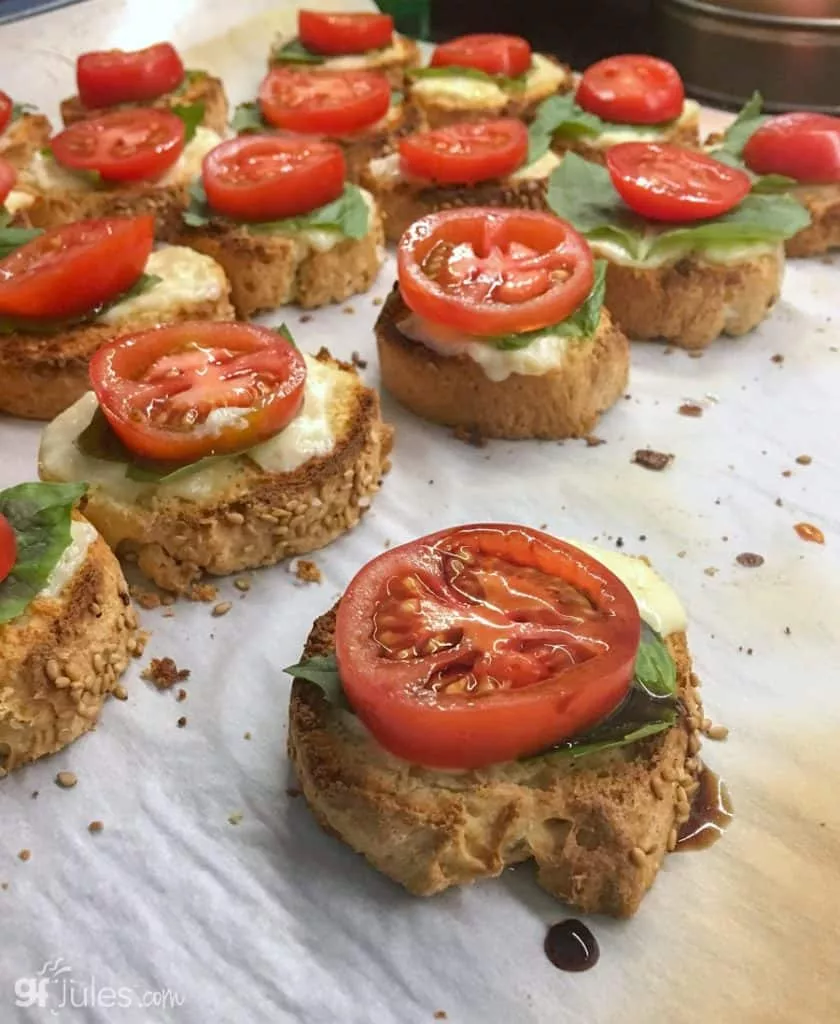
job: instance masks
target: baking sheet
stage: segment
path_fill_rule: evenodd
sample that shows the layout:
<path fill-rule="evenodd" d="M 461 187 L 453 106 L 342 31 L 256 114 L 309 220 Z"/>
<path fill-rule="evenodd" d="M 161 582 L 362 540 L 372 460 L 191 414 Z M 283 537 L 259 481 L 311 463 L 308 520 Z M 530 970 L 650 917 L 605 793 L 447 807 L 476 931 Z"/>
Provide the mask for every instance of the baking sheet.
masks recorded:
<path fill-rule="evenodd" d="M 246 596 L 223 580 L 218 599 L 234 602 L 227 617 L 212 618 L 209 605 L 177 604 L 170 619 L 161 610 L 141 613 L 151 643 L 126 680 L 129 700 L 108 702 L 99 728 L 64 752 L 0 781 L 0 1021 L 175 1022 L 422 1024 L 441 1012 L 454 1024 L 564 1022 L 796 1024 L 840 1020 L 837 974 L 840 838 L 836 780 L 840 768 L 837 610 L 840 605 L 840 500 L 836 408 L 840 387 L 840 336 L 836 328 L 837 260 L 794 262 L 774 316 L 749 338 L 719 342 L 699 360 L 657 345 L 635 345 L 629 393 L 595 430 L 604 445 L 492 442 L 478 449 L 406 414 L 385 397 L 384 413 L 398 428 L 392 470 L 361 527 L 315 557 L 323 583 L 303 584 L 283 566 L 256 572 Z M 705 757 L 729 781 L 737 816 L 723 841 L 707 852 L 670 857 L 637 916 L 628 922 L 589 920 L 602 948 L 601 962 L 585 975 L 561 974 L 541 954 L 545 929 L 569 913 L 537 888 L 527 864 L 493 880 L 426 900 L 412 898 L 319 828 L 294 790 L 284 750 L 289 682 L 281 668 L 296 661 L 312 619 L 331 605 L 359 566 L 384 548 L 448 524 L 495 518 L 526 523 L 649 556 L 681 595 L 690 611 L 690 640 L 710 716 L 732 728 L 728 743 L 706 745 Z M 394 275 L 390 258 L 371 293 L 304 319 L 297 310 L 284 313 L 302 348 L 367 358 L 366 381 L 379 383 L 371 326 Z M 201 50 L 238 101 L 254 92 L 274 13 Z M 38 426 L 0 418 L 0 486 L 34 476 Z M 168 656 L 191 672 L 184 703 L 140 680 L 139 669 L 153 656 Z M 670 469 L 654 474 L 630 462 L 641 446 L 675 453 Z M 792 528 L 805 520 L 825 531 L 825 547 L 803 543 Z M 60 769 L 77 773 L 77 787 L 62 791 L 52 781 Z M 734 558 L 745 550 L 765 556 L 760 568 L 743 568 Z M 677 415 L 685 400 L 703 405 L 701 419 Z M 43 990 L 43 1005 L 21 1006 Z M 102 833 L 88 833 L 91 820 L 103 821 Z"/>

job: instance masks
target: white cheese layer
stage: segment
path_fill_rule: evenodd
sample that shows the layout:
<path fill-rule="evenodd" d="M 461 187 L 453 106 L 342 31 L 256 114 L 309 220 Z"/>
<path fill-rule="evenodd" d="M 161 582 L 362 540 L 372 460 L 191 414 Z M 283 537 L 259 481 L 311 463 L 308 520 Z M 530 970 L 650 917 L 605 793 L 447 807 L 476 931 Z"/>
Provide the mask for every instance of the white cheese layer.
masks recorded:
<path fill-rule="evenodd" d="M 428 77 L 416 79 L 411 86 L 411 96 L 426 103 L 461 107 L 467 109 L 499 109 L 506 104 L 508 98 L 506 92 L 494 82 L 455 74 L 437 77 Z"/>
<path fill-rule="evenodd" d="M 329 251 L 347 238 L 340 230 L 324 228 L 310 228 L 295 232 L 295 237 L 308 247 L 320 253 Z M 359 188 L 362 197 L 368 208 L 368 231 L 376 208 L 374 197 L 367 190 Z"/>
<path fill-rule="evenodd" d="M 427 320 L 412 313 L 399 323 L 399 330 L 409 339 L 422 344 L 444 357 L 467 356 L 478 364 L 489 380 L 499 383 L 513 374 L 540 376 L 557 369 L 561 366 L 569 339 L 547 332 L 537 337 L 524 348 L 512 350 L 501 350 L 486 341 Z"/>
<path fill-rule="evenodd" d="M 532 53 L 532 66 L 526 77 L 525 86 L 526 96 L 531 93 L 537 93 L 544 95 L 558 90 L 567 82 L 569 75 L 565 69 L 544 55 L 537 53 Z"/>
<path fill-rule="evenodd" d="M 59 598 L 63 589 L 71 580 L 84 563 L 89 548 L 98 536 L 97 532 L 91 524 L 85 521 L 72 520 L 70 528 L 71 532 L 71 542 L 64 551 L 37 597 L 48 598 Z"/>
<path fill-rule="evenodd" d="M 642 258 L 634 257 L 617 242 L 602 240 L 590 240 L 590 246 L 595 256 L 603 258 L 622 266 L 644 269 L 653 269 L 673 263 L 690 255 L 694 255 L 707 262 L 722 265 L 733 265 L 753 260 L 761 256 L 774 254 L 779 248 L 779 242 L 759 242 L 748 244 L 708 244 L 695 247 L 688 243 L 672 247 Z"/>
<path fill-rule="evenodd" d="M 241 463 L 236 455 L 215 460 L 197 471 L 166 482 L 134 481 L 125 476 L 125 464 L 97 459 L 83 453 L 77 447 L 76 440 L 89 424 L 97 407 L 95 395 L 90 391 L 52 421 L 42 434 L 39 456 L 42 477 L 67 481 L 84 480 L 93 488 L 98 488 L 114 500 L 129 503 L 154 495 L 160 499 L 179 498 L 190 500 L 205 500 L 231 483 L 241 471 Z M 247 455 L 266 471 L 280 473 L 291 472 L 313 457 L 327 455 L 332 451 L 335 441 L 330 415 L 335 393 L 340 386 L 339 370 L 305 355 L 307 377 L 303 407 L 297 417 L 283 430 L 269 440 L 249 450 Z"/>
<path fill-rule="evenodd" d="M 372 160 L 368 163 L 368 172 L 376 181 L 379 187 L 387 188 L 393 187 L 401 181 L 411 181 L 428 184 L 427 180 L 404 174 L 399 153 L 392 153 Z M 524 165 L 510 175 L 507 181 L 512 182 L 547 179 L 561 162 L 562 157 L 550 150 L 531 164 Z"/>
<path fill-rule="evenodd" d="M 548 150 L 544 155 L 530 164 L 526 164 L 510 175 L 508 180 L 512 182 L 528 180 L 543 180 L 548 178 L 551 174 L 562 162 L 562 158 L 552 150 Z"/>
<path fill-rule="evenodd" d="M 145 268 L 145 274 L 161 277 L 160 281 L 143 293 L 114 305 L 99 317 L 99 321 L 116 327 L 128 323 L 135 325 L 160 323 L 177 311 L 206 302 L 219 300 L 228 290 L 228 283 L 223 269 L 211 258 L 187 247 L 177 246 L 165 246 L 150 255 Z"/>
<path fill-rule="evenodd" d="M 659 141 L 668 137 L 675 127 L 680 127 L 698 120 L 700 109 L 699 104 L 695 101 L 688 99 L 684 102 L 683 109 L 678 119 L 664 126 L 658 125 L 646 126 L 618 126 L 595 137 L 585 139 L 587 145 L 599 149 L 604 149 L 623 142 L 652 142 Z"/>
<path fill-rule="evenodd" d="M 371 69 L 398 62 L 408 59 L 409 46 L 406 38 L 395 33 L 390 46 L 382 49 L 365 53 L 329 57 L 325 59 L 324 63 L 315 65 L 304 65 L 307 70 L 349 71 Z M 288 41 L 287 37 L 280 41 L 281 45 Z"/>

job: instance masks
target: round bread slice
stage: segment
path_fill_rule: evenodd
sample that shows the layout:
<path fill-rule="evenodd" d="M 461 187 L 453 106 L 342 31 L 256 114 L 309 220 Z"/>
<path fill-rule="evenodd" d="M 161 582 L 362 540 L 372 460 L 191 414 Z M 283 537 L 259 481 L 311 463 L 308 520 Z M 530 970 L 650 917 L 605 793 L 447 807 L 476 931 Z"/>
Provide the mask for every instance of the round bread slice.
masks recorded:
<path fill-rule="evenodd" d="M 697 727 L 703 716 L 684 633 L 672 635 L 666 641 L 677 667 L 680 699 L 678 723 L 663 733 L 632 745 L 575 759 L 551 754 L 466 772 L 442 772 L 405 762 L 388 754 L 349 710 L 331 704 L 316 684 L 296 678 L 291 690 L 288 750 L 306 800 L 323 828 L 365 856 L 372 865 L 416 895 L 431 895 L 452 886 L 500 875 L 506 867 L 534 858 L 540 886 L 581 911 L 625 917 L 634 913 L 662 864 L 666 852 L 675 848 L 678 827 L 688 816 L 690 799 L 697 787 L 699 738 Z M 305 646 L 306 658 L 334 651 L 335 609 L 316 620 Z"/>
<path fill-rule="evenodd" d="M 785 251 L 788 257 L 803 257 L 819 255 L 840 247 L 840 184 L 815 186 L 800 186 L 792 189 L 791 193 L 808 211 L 811 216 L 811 224 L 785 242 Z"/>
<path fill-rule="evenodd" d="M 74 440 L 89 422 L 94 408 L 84 398 L 45 429 L 39 455 L 39 473 L 43 480 L 65 481 L 85 478 L 89 485 L 86 514 L 115 552 L 133 561 L 146 576 L 163 589 L 184 593 L 205 574 L 223 575 L 267 565 L 324 547 L 360 521 L 388 468 L 394 429 L 381 420 L 378 393 L 364 386 L 353 367 L 333 360 L 325 349 L 315 358 L 323 370 L 321 385 L 331 388 L 325 402 L 334 444 L 328 454 L 312 456 L 296 468 L 285 472 L 268 471 L 246 454 L 215 463 L 172 484 L 153 485 L 97 478 L 95 468 L 78 453 Z"/>
<path fill-rule="evenodd" d="M 397 325 L 409 312 L 396 286 L 383 307 L 375 327 L 381 376 L 384 387 L 402 404 L 422 418 L 468 431 L 482 437 L 560 439 L 590 434 L 601 414 L 618 400 L 626 387 L 629 371 L 629 346 L 626 338 L 603 309 L 598 329 L 590 339 L 570 340 L 559 367 L 541 375 L 513 373 L 502 381 L 492 381 L 479 364 L 467 355 L 446 356 L 404 336 Z"/>
<path fill-rule="evenodd" d="M 0 774 L 61 749 L 96 725 L 102 706 L 126 668 L 131 655 L 139 654 L 143 647 L 135 634 L 137 624 L 125 580 L 117 560 L 101 536 L 94 538 L 75 569 L 55 596 L 39 595 L 19 618 L 0 626 L 0 659 L 2 663 L 2 683 L 0 687 Z M 77 514 L 75 522 L 89 525 Z"/>
<path fill-rule="evenodd" d="M 608 261 L 605 304 L 616 321 L 631 340 L 663 340 L 673 345 L 691 350 L 704 349 L 722 335 L 741 336 L 755 328 L 768 314 L 779 297 L 784 269 L 784 249 L 780 245 L 771 251 L 732 263 L 711 263 L 694 254 L 659 267 L 639 268 Z"/>

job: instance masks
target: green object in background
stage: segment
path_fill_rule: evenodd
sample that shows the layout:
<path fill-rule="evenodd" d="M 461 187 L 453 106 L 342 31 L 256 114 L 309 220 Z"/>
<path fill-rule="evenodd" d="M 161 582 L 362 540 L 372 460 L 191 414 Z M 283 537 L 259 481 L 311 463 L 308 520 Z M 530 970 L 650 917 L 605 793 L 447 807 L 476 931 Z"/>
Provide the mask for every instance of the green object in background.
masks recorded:
<path fill-rule="evenodd" d="M 430 0 L 377 0 L 377 4 L 380 9 L 394 18 L 395 28 L 399 32 L 410 37 L 421 39 L 428 39 L 430 34 Z"/>

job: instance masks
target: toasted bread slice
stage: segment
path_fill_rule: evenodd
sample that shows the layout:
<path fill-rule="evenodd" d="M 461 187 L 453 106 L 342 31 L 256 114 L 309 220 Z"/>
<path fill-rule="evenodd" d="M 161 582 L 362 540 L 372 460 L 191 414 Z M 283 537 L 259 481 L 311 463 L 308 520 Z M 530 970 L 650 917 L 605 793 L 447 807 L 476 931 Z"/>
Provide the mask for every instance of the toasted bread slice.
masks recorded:
<path fill-rule="evenodd" d="M 840 247 L 840 184 L 801 186 L 793 188 L 790 194 L 805 206 L 811 216 L 811 224 L 785 242 L 785 254 L 790 257 L 803 257 L 819 255 Z"/>
<path fill-rule="evenodd" d="M 287 34 L 279 37 L 273 43 L 268 60 L 269 69 L 276 66 L 292 67 L 304 67 L 307 71 L 320 72 L 351 71 L 366 70 L 377 71 L 385 75 L 394 89 L 403 89 L 406 71 L 420 63 L 420 52 L 417 43 L 405 36 L 395 33 L 390 47 L 361 54 L 330 57 L 325 58 L 323 63 L 302 65 L 283 61 L 276 61 L 273 56 L 275 51 L 291 40 Z"/>
<path fill-rule="evenodd" d="M 341 147 L 345 156 L 347 180 L 355 184 L 360 183 L 364 171 L 371 160 L 384 156 L 393 151 L 401 137 L 419 129 L 422 125 L 417 111 L 412 107 L 404 103 L 394 103 L 389 109 L 388 114 L 371 128 L 348 135 L 333 137 L 329 139 Z"/>
<path fill-rule="evenodd" d="M 99 108 L 87 108 L 82 103 L 80 97 L 74 95 L 61 101 L 60 113 L 65 126 L 118 109 L 146 106 L 168 109 L 176 107 L 201 103 L 205 106 L 201 124 L 220 135 L 224 134 L 227 128 L 228 114 L 228 103 L 223 84 L 220 79 L 202 71 L 189 71 L 182 87 L 148 102 L 119 104 L 115 107 Z"/>
<path fill-rule="evenodd" d="M 779 297 L 784 269 L 784 251 L 781 245 L 771 251 L 730 263 L 712 263 L 693 255 L 654 268 L 628 266 L 609 261 L 605 303 L 615 320 L 631 340 L 664 340 L 671 344 L 690 350 L 704 349 L 721 335 L 740 336 L 755 328 L 768 314 Z"/>
<path fill-rule="evenodd" d="M 582 911 L 625 917 L 634 914 L 661 866 L 666 852 L 675 848 L 677 827 L 688 817 L 690 798 L 697 786 L 699 736 L 696 729 L 703 718 L 697 679 L 693 676 L 685 634 L 673 634 L 666 641 L 677 667 L 680 702 L 678 723 L 665 732 L 634 745 L 576 759 L 548 755 L 462 773 L 438 772 L 391 757 L 350 712 L 329 703 L 318 685 L 296 678 L 291 691 L 288 749 L 304 795 L 320 825 L 367 858 L 372 865 L 416 895 L 432 895 L 451 886 L 500 875 L 507 866 L 534 858 L 538 883 L 552 895 Z M 315 621 L 304 650 L 307 657 L 334 651 L 335 608 Z"/>
<path fill-rule="evenodd" d="M 121 334 L 167 322 L 183 320 L 228 320 L 236 317 L 230 301 L 230 286 L 221 267 L 212 260 L 186 247 L 164 247 L 151 255 L 146 271 L 161 277 L 162 281 L 148 292 L 114 306 L 95 321 L 54 333 L 15 333 L 4 335 L 0 341 L 0 412 L 25 418 L 46 420 L 52 418 L 82 396 L 89 389 L 88 362 L 98 348 Z"/>
<path fill-rule="evenodd" d="M 570 91 L 575 83 L 571 70 L 549 55 L 534 54 L 532 70 L 524 86 L 508 87 L 468 77 L 422 78 L 410 79 L 406 90 L 410 104 L 416 108 L 425 126 L 435 128 L 455 123 L 473 122 L 496 117 L 514 117 L 531 122 L 540 103 L 552 95 Z"/>
<path fill-rule="evenodd" d="M 88 395 L 45 429 L 38 465 L 42 480 L 87 480 L 89 487 L 86 514 L 117 553 L 135 558 L 141 571 L 162 588 L 180 593 L 205 574 L 222 575 L 269 564 L 325 546 L 359 522 L 389 465 L 393 429 L 381 421 L 378 394 L 362 384 L 353 367 L 336 361 L 323 349 L 311 363 L 303 417 L 312 401 L 312 416 L 327 423 L 330 434 L 321 454 L 313 454 L 288 468 L 268 469 L 247 454 L 226 459 L 169 484 L 143 484 L 124 479 L 121 469 L 81 456 L 74 441 L 89 422 L 96 404 Z M 315 392 L 309 391 L 312 377 L 317 376 Z M 278 437 L 294 429 L 295 421 Z"/>
<path fill-rule="evenodd" d="M 604 164 L 607 149 L 618 142 L 631 141 L 639 141 L 667 143 L 689 149 L 698 148 L 700 144 L 700 107 L 696 102 L 688 100 L 685 104 L 683 115 L 668 126 L 661 129 L 656 126 L 651 126 L 651 131 L 641 134 L 637 132 L 627 133 L 618 128 L 595 139 L 564 137 L 556 134 L 552 143 L 553 150 L 560 155 L 571 151 L 595 163 Z"/>
<path fill-rule="evenodd" d="M 482 437 L 558 439 L 585 436 L 592 431 L 601 413 L 614 404 L 625 390 L 629 369 L 629 346 L 626 338 L 603 309 L 599 326 L 593 338 L 569 341 L 556 368 L 540 373 L 511 372 L 505 379 L 495 380 L 468 354 L 445 355 L 405 336 L 397 325 L 409 312 L 395 286 L 382 309 L 375 328 L 382 384 L 399 402 L 424 419 L 473 432 Z"/>
<path fill-rule="evenodd" d="M 361 176 L 360 184 L 374 196 L 383 218 L 386 238 L 391 242 L 398 242 L 405 230 L 416 220 L 430 213 L 446 209 L 480 206 L 519 208 L 541 210 L 547 209 L 546 199 L 549 176 L 560 160 L 552 153 L 548 153 L 541 160 L 506 179 L 495 179 L 470 186 L 444 186 L 404 176 L 400 168 L 399 154 L 393 154 L 371 162 Z"/>
<path fill-rule="evenodd" d="M 234 307 L 241 318 L 292 303 L 311 308 L 343 300 L 370 289 L 384 260 L 383 229 L 379 214 L 372 201 L 368 233 L 361 239 L 344 238 L 338 241 L 327 232 L 301 232 L 291 235 L 252 232 L 243 224 L 219 216 L 203 227 L 190 227 L 182 224 L 179 239 L 181 243 L 209 256 L 223 267 L 231 283 L 231 294 Z"/>
<path fill-rule="evenodd" d="M 52 133 L 51 124 L 47 117 L 40 114 L 25 113 L 12 121 L 4 132 L 0 136 L 0 155 L 19 170 L 27 166 L 34 154 L 47 144 Z"/>
<path fill-rule="evenodd" d="M 58 751 L 96 725 L 103 704 L 127 666 L 130 656 L 141 650 L 136 634 L 137 624 L 122 571 L 109 547 L 78 514 L 73 525 L 74 540 L 80 542 L 77 558 L 65 567 L 66 582 L 57 579 L 52 593 L 41 593 L 20 617 L 0 626 L 0 657 L 3 667 L 3 684 L 0 690 L 0 776 L 25 763 Z M 88 543 L 85 550 L 81 545 L 82 537 Z"/>

